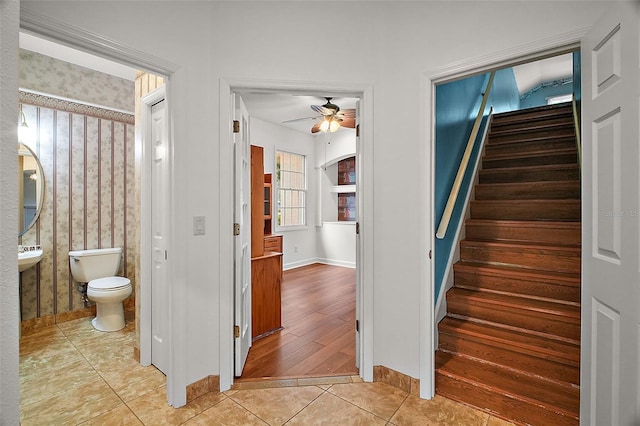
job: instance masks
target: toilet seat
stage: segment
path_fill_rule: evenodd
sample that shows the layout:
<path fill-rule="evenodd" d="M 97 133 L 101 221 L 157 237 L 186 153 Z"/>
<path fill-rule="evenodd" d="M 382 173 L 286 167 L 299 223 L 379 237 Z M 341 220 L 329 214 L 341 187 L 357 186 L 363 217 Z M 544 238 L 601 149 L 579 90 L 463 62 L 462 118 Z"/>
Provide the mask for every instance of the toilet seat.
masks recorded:
<path fill-rule="evenodd" d="M 109 277 L 101 278 L 93 280 L 88 283 L 88 288 L 95 291 L 105 292 L 114 291 L 120 290 L 127 287 L 131 285 L 130 279 L 123 277 L 115 276 L 113 277 Z"/>

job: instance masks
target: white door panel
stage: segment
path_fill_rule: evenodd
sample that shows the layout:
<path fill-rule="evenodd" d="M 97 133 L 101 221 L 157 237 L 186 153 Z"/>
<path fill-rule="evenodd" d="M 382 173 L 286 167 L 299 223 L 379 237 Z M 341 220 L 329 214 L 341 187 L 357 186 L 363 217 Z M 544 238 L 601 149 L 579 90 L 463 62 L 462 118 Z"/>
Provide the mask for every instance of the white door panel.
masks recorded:
<path fill-rule="evenodd" d="M 640 176 L 637 168 L 640 163 L 638 94 L 639 64 L 638 6 L 636 2 L 612 2 L 609 10 L 594 26 L 585 37 L 582 44 L 583 172 L 583 227 L 581 393 L 581 423 L 592 425 L 630 425 L 639 423 L 639 355 L 640 257 Z"/>
<path fill-rule="evenodd" d="M 152 106 L 151 113 L 152 162 L 151 177 L 152 192 L 151 199 L 152 245 L 151 298 L 152 302 L 151 327 L 152 336 L 151 353 L 151 361 L 158 369 L 166 374 L 168 370 L 169 356 L 169 345 L 165 338 L 168 334 L 167 311 L 169 306 L 168 298 L 166 259 L 167 199 L 168 189 L 167 185 L 168 171 L 167 157 L 168 145 L 168 138 L 166 108 L 166 104 L 164 100 Z"/>
<path fill-rule="evenodd" d="M 251 208 L 250 192 L 251 166 L 249 128 L 249 120 L 247 110 L 239 94 L 234 94 L 234 120 L 238 122 L 238 132 L 234 132 L 234 168 L 235 172 L 234 185 L 234 222 L 239 225 L 239 235 L 234 236 L 234 314 L 236 331 L 234 350 L 235 375 L 240 377 L 252 342 L 251 317 Z"/>

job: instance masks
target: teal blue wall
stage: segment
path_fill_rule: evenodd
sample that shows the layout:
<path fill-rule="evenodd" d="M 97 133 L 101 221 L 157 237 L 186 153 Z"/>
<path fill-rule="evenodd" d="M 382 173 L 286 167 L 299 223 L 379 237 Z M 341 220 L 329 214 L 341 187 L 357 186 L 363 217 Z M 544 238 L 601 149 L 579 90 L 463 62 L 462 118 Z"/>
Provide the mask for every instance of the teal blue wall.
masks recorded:
<path fill-rule="evenodd" d="M 436 229 L 439 224 L 463 154 L 482 100 L 482 95 L 488 81 L 489 74 L 484 74 L 436 86 L 436 135 L 435 158 L 435 189 L 434 200 L 436 217 L 435 222 Z M 478 158 L 480 142 L 488 116 L 490 106 L 494 107 L 494 112 L 505 112 L 519 108 L 519 98 L 513 70 L 507 69 L 497 72 L 486 108 L 482 126 L 479 132 L 452 216 L 448 231 L 442 240 L 436 239 L 434 251 L 435 275 L 435 297 L 439 295 L 458 224 L 462 221 L 464 199 L 472 180 L 471 171 Z"/>
<path fill-rule="evenodd" d="M 523 109 L 547 105 L 547 98 L 555 96 L 571 94 L 573 91 L 573 86 L 571 82 L 567 84 L 559 85 L 553 85 L 545 87 L 540 87 L 525 97 L 520 99 L 520 108 Z"/>

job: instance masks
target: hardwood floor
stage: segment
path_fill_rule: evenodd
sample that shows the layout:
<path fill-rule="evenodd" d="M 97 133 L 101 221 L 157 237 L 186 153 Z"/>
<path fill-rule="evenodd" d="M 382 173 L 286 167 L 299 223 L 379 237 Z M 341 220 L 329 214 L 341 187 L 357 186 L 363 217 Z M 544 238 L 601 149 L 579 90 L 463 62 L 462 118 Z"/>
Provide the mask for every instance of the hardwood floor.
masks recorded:
<path fill-rule="evenodd" d="M 254 342 L 251 348 L 240 380 L 262 378 L 315 377 L 341 375 L 353 375 L 358 373 L 355 363 L 355 269 L 318 264 L 285 271 L 282 283 L 282 330 Z"/>

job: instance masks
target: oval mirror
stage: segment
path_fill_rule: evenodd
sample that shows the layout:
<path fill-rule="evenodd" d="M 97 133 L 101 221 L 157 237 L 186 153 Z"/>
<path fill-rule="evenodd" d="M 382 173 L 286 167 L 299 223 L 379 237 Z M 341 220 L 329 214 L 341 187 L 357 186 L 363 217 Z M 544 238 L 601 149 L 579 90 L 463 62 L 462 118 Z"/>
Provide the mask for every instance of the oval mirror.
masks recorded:
<path fill-rule="evenodd" d="M 24 144 L 19 144 L 18 155 L 18 168 L 19 172 L 18 181 L 19 207 L 19 224 L 18 235 L 21 236 L 27 232 L 36 222 L 42 208 L 44 196 L 44 173 L 40 162 L 32 150 Z"/>

